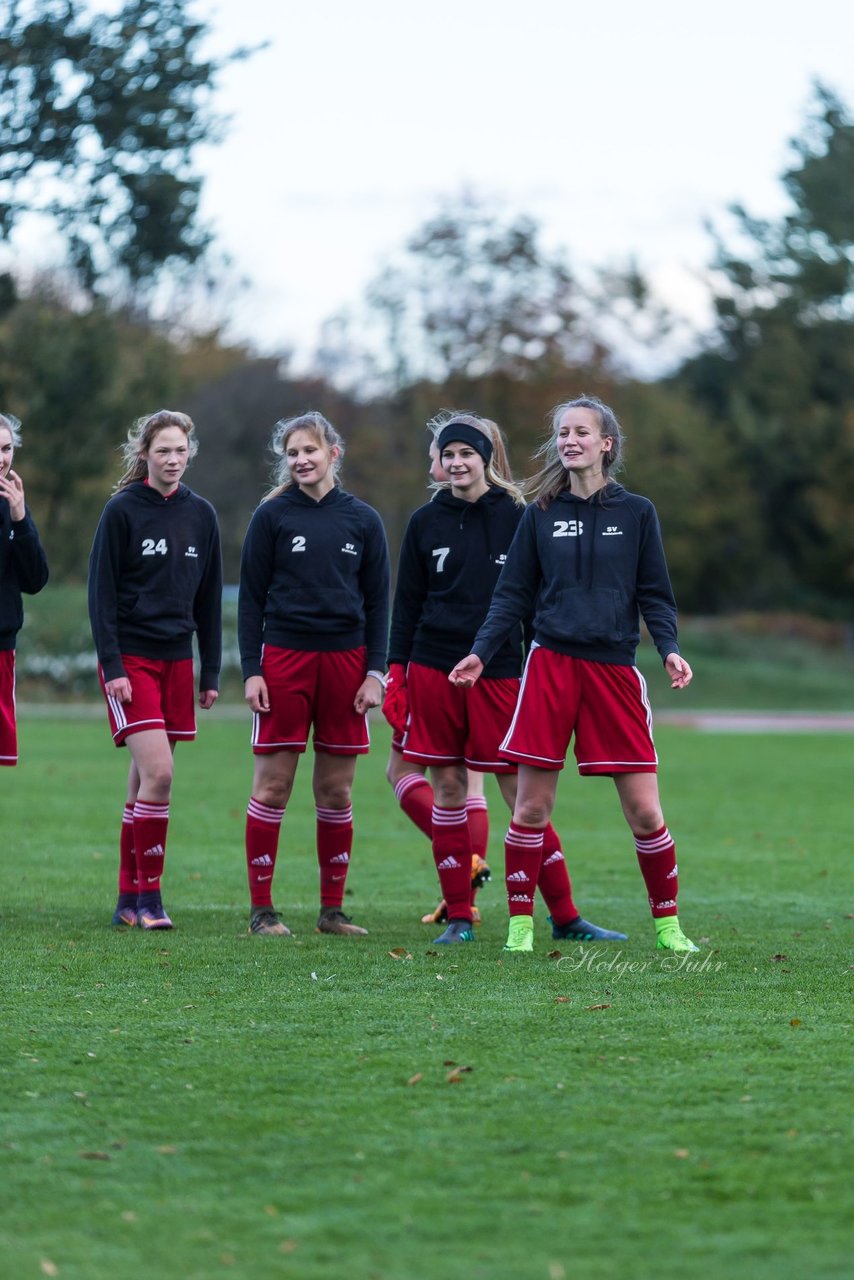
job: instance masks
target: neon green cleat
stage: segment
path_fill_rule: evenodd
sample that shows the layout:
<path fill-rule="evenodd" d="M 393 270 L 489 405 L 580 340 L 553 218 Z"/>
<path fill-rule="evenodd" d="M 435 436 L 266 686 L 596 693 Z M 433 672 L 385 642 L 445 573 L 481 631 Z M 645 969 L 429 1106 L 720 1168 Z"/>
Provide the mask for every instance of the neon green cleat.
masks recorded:
<path fill-rule="evenodd" d="M 504 947 L 503 951 L 518 953 L 533 953 L 533 917 L 526 915 L 518 915 L 510 918 L 507 942 Z"/>
<path fill-rule="evenodd" d="M 659 918 L 655 920 L 657 935 L 657 949 L 679 953 L 689 953 L 698 952 L 699 948 L 683 933 L 676 916 Z"/>

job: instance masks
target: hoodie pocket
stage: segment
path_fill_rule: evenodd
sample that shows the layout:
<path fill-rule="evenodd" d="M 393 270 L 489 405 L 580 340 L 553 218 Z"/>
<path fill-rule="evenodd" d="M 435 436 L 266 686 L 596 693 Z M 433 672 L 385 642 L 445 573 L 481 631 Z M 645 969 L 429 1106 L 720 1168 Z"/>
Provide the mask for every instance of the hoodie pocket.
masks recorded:
<path fill-rule="evenodd" d="M 565 588 L 555 592 L 548 601 L 543 601 L 544 611 L 536 621 L 537 627 L 561 640 L 587 644 L 596 643 L 613 643 L 624 639 L 620 623 L 621 611 L 621 597 L 618 591 L 606 588 Z"/>

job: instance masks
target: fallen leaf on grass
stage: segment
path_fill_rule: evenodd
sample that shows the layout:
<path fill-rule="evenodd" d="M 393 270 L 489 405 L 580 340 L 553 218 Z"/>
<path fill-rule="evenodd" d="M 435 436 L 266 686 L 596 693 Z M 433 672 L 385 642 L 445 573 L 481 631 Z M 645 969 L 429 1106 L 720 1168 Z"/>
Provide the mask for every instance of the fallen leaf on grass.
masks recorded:
<path fill-rule="evenodd" d="M 602 1010 L 607 1009 L 611 1007 L 611 1003 L 601 1003 L 588 1006 L 586 1006 L 586 1011 L 591 1011 Z"/>
<path fill-rule="evenodd" d="M 549 1280 L 566 1280 L 566 1271 L 562 1262 L 558 1261 L 551 1261 L 548 1265 Z"/>
<path fill-rule="evenodd" d="M 177 1147 L 170 1145 L 161 1145 L 155 1148 L 157 1153 L 165 1155 L 173 1155 L 177 1154 Z"/>
<path fill-rule="evenodd" d="M 571 1003 L 571 998 L 566 996 L 556 996 L 555 999 L 555 1003 Z"/>
<path fill-rule="evenodd" d="M 790 1026 L 794 1028 L 799 1028 L 802 1024 L 802 1020 L 798 1018 L 794 1018 L 790 1020 Z"/>
<path fill-rule="evenodd" d="M 423 1073 L 419 1072 L 408 1078 L 407 1085 L 411 1086 L 416 1084 L 420 1082 L 423 1078 Z"/>
<path fill-rule="evenodd" d="M 82 1159 L 107 1161 L 111 1160 L 111 1156 L 107 1153 L 102 1151 L 82 1151 L 78 1153 Z"/>
<path fill-rule="evenodd" d="M 279 1246 L 279 1252 L 286 1254 L 294 1253 L 298 1246 L 298 1242 L 292 1239 L 282 1240 Z"/>
<path fill-rule="evenodd" d="M 461 1082 L 462 1074 L 469 1073 L 474 1069 L 470 1066 L 456 1066 L 446 1075 L 446 1082 L 451 1083 L 456 1083 Z"/>
<path fill-rule="evenodd" d="M 49 1259 L 42 1259 L 40 1262 L 40 1269 L 45 1276 L 55 1277 L 60 1274 L 59 1270 L 55 1263 Z"/>
<path fill-rule="evenodd" d="M 547 958 L 551 959 L 558 960 L 562 958 L 562 952 L 556 949 L 547 953 Z"/>
<path fill-rule="evenodd" d="M 784 954 L 778 953 L 771 956 L 770 958 L 772 962 L 784 962 L 788 960 L 788 956 Z"/>
<path fill-rule="evenodd" d="M 681 1159 L 685 1159 L 689 1157 L 690 1153 L 689 1149 L 685 1148 L 680 1148 L 675 1150 L 673 1154 L 677 1158 Z"/>
<path fill-rule="evenodd" d="M 389 957 L 399 960 L 412 960 L 413 956 L 403 947 L 397 947 L 388 952 Z"/>

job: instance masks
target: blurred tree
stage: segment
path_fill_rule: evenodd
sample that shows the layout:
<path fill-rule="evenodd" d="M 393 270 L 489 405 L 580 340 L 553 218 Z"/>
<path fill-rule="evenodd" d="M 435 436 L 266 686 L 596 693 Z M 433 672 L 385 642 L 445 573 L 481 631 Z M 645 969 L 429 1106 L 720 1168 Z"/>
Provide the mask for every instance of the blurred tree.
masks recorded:
<path fill-rule="evenodd" d="M 506 217 L 470 195 L 449 200 L 411 236 L 399 261 L 385 267 L 367 288 L 367 318 L 359 318 L 359 342 L 353 342 L 345 319 L 330 327 L 320 354 L 324 373 L 340 376 L 352 368 L 379 387 L 398 389 L 424 379 L 446 386 L 501 375 L 517 380 L 546 377 L 552 370 L 597 361 L 601 353 L 582 319 L 583 297 L 561 255 L 543 249 L 538 224 L 528 216 Z"/>
<path fill-rule="evenodd" d="M 55 578 L 84 579 L 91 538 L 102 506 L 122 468 L 118 449 L 133 418 L 169 402 L 179 383 L 179 352 L 162 334 L 123 315 L 98 305 L 78 314 L 61 295 L 56 284 L 42 284 L 30 295 L 0 315 L 0 404 L 24 420 L 24 445 L 19 462 L 26 484 L 28 501 L 35 510 Z"/>
<path fill-rule="evenodd" d="M 776 222 L 754 219 L 741 206 L 734 209 L 737 233 L 733 243 L 717 236 L 717 333 L 708 350 L 686 363 L 677 380 L 715 416 L 717 438 L 735 444 L 737 469 L 746 477 L 766 531 L 765 557 L 755 589 L 760 598 L 772 594 L 776 603 L 850 614 L 854 590 L 854 526 L 846 517 L 854 456 L 854 121 L 840 100 L 827 88 L 817 84 L 803 135 L 792 143 L 796 161 L 781 179 L 793 203 L 790 212 Z"/>
<path fill-rule="evenodd" d="M 211 237 L 198 221 L 201 180 L 192 170 L 192 152 L 199 143 L 217 141 L 222 122 L 210 111 L 209 101 L 221 68 L 249 51 L 241 49 L 219 60 L 202 58 L 199 49 L 208 33 L 207 23 L 191 18 L 189 0 L 128 0 L 114 13 L 90 13 L 82 0 L 43 0 L 35 5 L 4 0 L 0 31 L 0 181 L 9 184 L 10 194 L 0 202 L 0 235 L 7 239 L 24 215 L 46 215 L 63 233 L 77 281 L 91 292 L 117 272 L 137 290 L 152 283 L 163 264 L 194 264 L 206 250 Z"/>

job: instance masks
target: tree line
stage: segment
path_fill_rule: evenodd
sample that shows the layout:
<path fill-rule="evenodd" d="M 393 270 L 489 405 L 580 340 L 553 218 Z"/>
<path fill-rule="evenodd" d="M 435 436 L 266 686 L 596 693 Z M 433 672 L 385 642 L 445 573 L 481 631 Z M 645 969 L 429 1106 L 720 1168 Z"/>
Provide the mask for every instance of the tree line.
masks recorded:
<path fill-rule="evenodd" d="M 850 619 L 854 580 L 854 527 L 847 502 L 854 452 L 854 124 L 843 101 L 819 84 L 783 175 L 790 212 L 765 222 L 736 207 L 731 229 L 716 232 L 710 265 L 715 324 L 674 372 L 650 380 L 631 373 L 621 352 L 644 343 L 656 350 L 674 323 L 632 263 L 581 282 L 562 254 L 544 249 L 538 223 L 457 196 L 429 217 L 373 281 L 357 314 L 332 318 L 320 338 L 313 376 L 294 375 L 286 358 L 264 357 L 221 336 L 152 319 L 149 298 L 162 273 L 210 271 L 207 234 L 198 224 L 192 146 L 221 128 L 209 102 L 222 63 L 204 62 L 198 51 L 206 25 L 192 19 L 188 3 L 130 0 L 115 14 L 91 18 L 78 0 L 49 0 L 32 11 L 13 3 L 0 26 L 0 124 L 11 141 L 0 164 L 13 196 L 0 206 L 0 236 L 9 239 L 44 187 L 70 249 L 64 271 L 25 282 L 11 271 L 0 277 L 0 406 L 25 421 L 20 464 L 57 580 L 82 581 L 94 525 L 120 469 L 118 447 L 133 418 L 164 404 L 192 414 L 202 445 L 189 479 L 220 512 L 227 577 L 235 581 L 244 529 L 269 480 L 269 436 L 275 420 L 312 406 L 327 414 L 347 440 L 344 483 L 381 512 L 395 548 L 410 511 L 425 498 L 427 421 L 441 406 L 474 409 L 504 427 L 517 474 L 528 473 L 552 405 L 580 391 L 599 395 L 618 410 L 628 438 L 624 484 L 653 498 L 662 519 L 674 583 L 682 610 L 790 609 Z M 61 201 L 56 194 L 83 154 L 97 167 L 88 181 L 70 181 Z"/>

